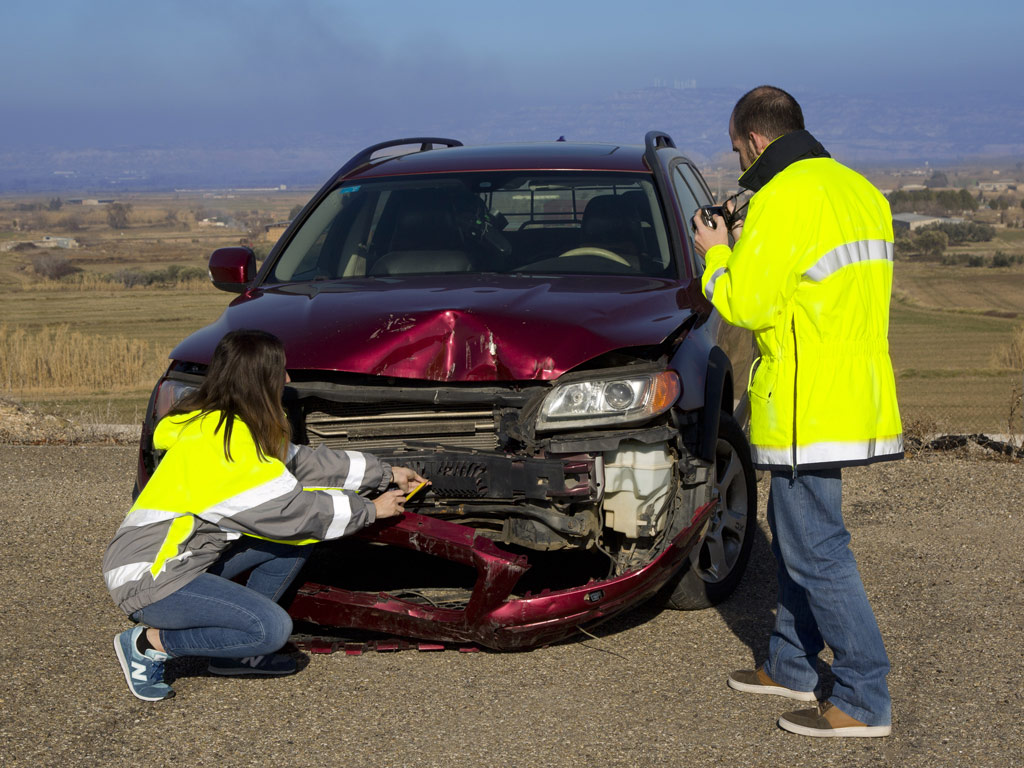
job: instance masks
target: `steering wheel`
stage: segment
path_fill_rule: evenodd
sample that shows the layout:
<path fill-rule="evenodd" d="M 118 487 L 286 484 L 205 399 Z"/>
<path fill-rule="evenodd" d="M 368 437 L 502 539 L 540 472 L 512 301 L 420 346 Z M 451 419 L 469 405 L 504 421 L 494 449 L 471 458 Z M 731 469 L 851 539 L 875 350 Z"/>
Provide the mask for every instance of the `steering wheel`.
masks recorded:
<path fill-rule="evenodd" d="M 562 258 L 589 255 L 607 259 L 625 266 L 631 266 L 629 262 L 621 256 L 611 251 L 602 248 L 589 246 L 583 246 L 561 253 L 558 258 Z"/>

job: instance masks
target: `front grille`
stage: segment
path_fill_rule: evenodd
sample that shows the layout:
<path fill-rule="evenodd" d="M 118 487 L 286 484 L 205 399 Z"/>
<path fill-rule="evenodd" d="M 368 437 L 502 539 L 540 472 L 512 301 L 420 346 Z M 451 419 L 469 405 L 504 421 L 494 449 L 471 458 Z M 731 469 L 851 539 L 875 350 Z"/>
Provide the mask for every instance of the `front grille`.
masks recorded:
<path fill-rule="evenodd" d="M 340 403 L 312 398 L 303 407 L 306 437 L 310 445 L 378 452 L 396 450 L 404 446 L 443 445 L 466 450 L 495 450 L 498 444 L 494 410 L 477 406 L 441 406 L 425 404 L 364 404 Z"/>

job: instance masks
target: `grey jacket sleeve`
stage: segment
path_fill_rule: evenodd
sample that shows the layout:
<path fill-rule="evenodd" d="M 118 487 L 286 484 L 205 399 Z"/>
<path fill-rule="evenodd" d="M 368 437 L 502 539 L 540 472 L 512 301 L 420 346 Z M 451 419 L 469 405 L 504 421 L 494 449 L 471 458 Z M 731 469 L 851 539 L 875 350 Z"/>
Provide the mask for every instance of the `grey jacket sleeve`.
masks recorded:
<path fill-rule="evenodd" d="M 250 498 L 235 504 L 223 505 L 205 511 L 197 515 L 207 522 L 215 524 L 223 530 L 275 540 L 298 543 L 308 543 L 337 538 L 353 533 L 376 521 L 376 509 L 372 501 L 352 491 L 336 488 L 308 490 L 290 472 L 284 472 L 276 482 L 275 495 L 262 499 Z"/>
<path fill-rule="evenodd" d="M 342 488 L 353 491 L 385 491 L 392 481 L 393 477 L 390 465 L 371 454 L 354 451 L 334 450 L 321 445 L 315 449 L 290 443 L 286 463 L 287 467 L 305 487 L 321 487 Z"/>

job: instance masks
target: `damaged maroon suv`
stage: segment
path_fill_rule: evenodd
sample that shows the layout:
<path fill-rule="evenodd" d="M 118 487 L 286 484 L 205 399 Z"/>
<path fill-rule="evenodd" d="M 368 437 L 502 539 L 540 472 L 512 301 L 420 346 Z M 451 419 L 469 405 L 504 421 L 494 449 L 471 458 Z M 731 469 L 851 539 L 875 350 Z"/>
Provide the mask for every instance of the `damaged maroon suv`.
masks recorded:
<path fill-rule="evenodd" d="M 708 607 L 730 596 L 747 565 L 755 526 L 755 478 L 743 429 L 746 411 L 745 382 L 753 351 L 749 335 L 725 324 L 700 292 L 700 262 L 692 247 L 689 219 L 713 198 L 695 167 L 663 132 L 650 132 L 643 147 L 566 143 L 466 147 L 451 139 L 409 138 L 372 146 L 349 161 L 305 206 L 259 268 L 248 248 L 221 248 L 210 257 L 210 274 L 218 288 L 240 294 L 217 321 L 181 342 L 152 398 L 140 448 L 139 484 L 155 467 L 152 428 L 175 400 L 200 382 L 218 339 L 234 328 L 262 328 L 284 340 L 291 382 L 284 397 L 296 442 L 369 452 L 416 470 L 433 481 L 398 520 L 382 521 L 350 539 L 318 545 L 288 610 L 315 633 L 349 633 L 513 650 L 558 641 L 655 596 L 672 608 Z"/>

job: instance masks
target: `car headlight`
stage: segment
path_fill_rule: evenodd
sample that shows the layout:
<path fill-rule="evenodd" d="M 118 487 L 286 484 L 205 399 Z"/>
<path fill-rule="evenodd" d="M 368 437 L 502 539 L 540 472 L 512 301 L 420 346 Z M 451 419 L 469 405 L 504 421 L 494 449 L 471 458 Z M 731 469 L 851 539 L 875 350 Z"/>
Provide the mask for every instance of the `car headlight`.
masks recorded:
<path fill-rule="evenodd" d="M 556 385 L 546 397 L 540 409 L 537 426 L 538 431 L 624 424 L 640 422 L 667 411 L 678 399 L 681 389 L 678 375 L 673 370 L 627 377 L 597 378 Z"/>
<path fill-rule="evenodd" d="M 193 384 L 171 379 L 165 379 L 158 384 L 158 389 L 154 404 L 154 424 L 158 421 L 172 409 L 175 404 L 185 396 L 199 389 Z"/>

